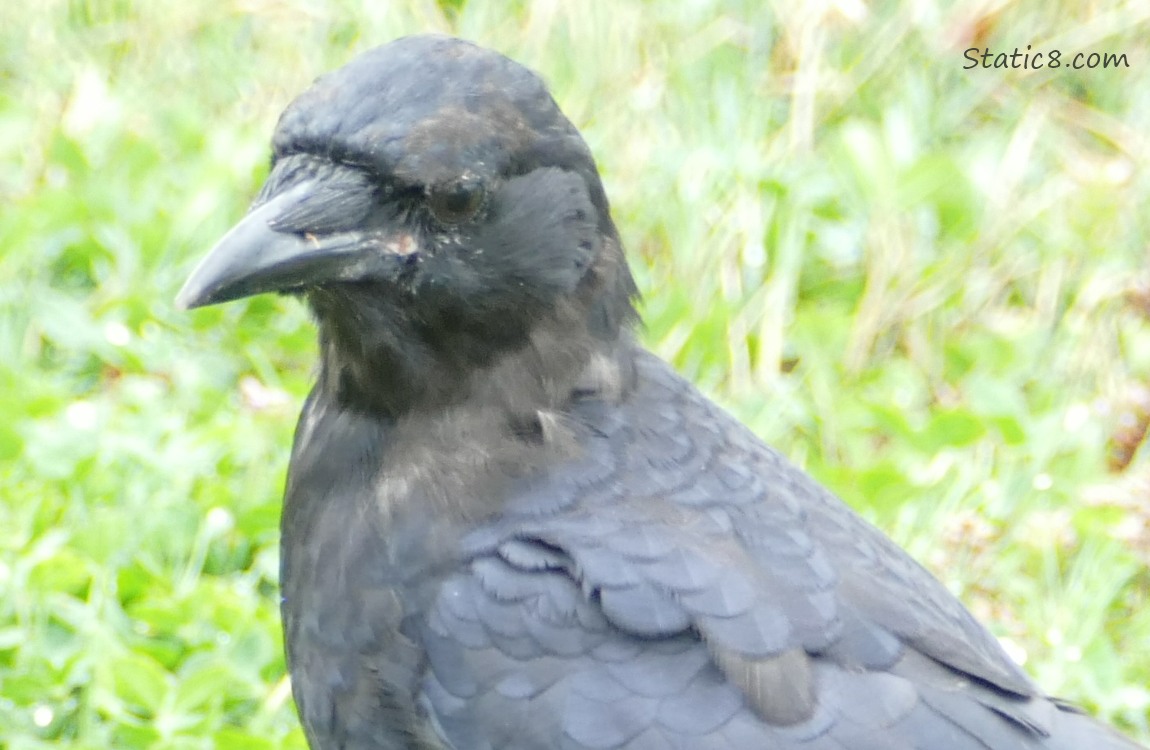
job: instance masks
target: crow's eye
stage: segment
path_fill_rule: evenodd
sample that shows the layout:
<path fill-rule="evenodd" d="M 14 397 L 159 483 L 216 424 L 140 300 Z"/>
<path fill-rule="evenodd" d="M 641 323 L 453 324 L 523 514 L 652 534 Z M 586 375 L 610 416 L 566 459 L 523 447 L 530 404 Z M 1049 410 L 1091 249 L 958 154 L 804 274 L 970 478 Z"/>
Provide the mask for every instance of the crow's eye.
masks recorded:
<path fill-rule="evenodd" d="M 428 195 L 428 206 L 435 219 L 444 224 L 458 224 L 472 219 L 483 205 L 485 194 L 483 184 L 471 181 L 458 181 L 447 185 L 431 188 Z"/>

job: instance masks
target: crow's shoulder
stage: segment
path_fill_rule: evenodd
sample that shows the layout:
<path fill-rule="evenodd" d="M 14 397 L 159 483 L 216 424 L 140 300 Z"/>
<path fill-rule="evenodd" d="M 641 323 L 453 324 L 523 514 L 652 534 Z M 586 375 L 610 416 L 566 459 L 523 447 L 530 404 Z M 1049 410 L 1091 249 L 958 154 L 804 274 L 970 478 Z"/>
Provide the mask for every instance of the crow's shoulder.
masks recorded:
<path fill-rule="evenodd" d="M 1021 747 L 1050 733 L 1056 710 L 944 587 L 883 536 L 651 355 L 638 354 L 637 386 L 618 406 L 591 399 L 575 406 L 568 417 L 581 445 L 574 459 L 521 479 L 498 520 L 482 525 L 462 539 L 463 563 L 437 590 L 422 637 L 431 661 L 425 697 L 446 738 L 487 736 L 499 747 L 531 746 L 540 736 L 561 737 L 572 747 L 858 747 L 858 736 L 873 736 L 880 747 L 899 747 L 944 742 L 949 748 Z"/>

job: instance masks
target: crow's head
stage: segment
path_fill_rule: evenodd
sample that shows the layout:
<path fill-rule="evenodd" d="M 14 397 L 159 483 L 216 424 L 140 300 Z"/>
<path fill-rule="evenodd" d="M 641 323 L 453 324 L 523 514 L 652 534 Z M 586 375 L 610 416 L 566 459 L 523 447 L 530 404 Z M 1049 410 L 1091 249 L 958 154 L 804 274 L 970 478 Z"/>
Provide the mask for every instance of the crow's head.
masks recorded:
<path fill-rule="evenodd" d="M 400 39 L 371 51 L 318 81 L 287 107 L 276 128 L 271 174 L 247 216 L 222 239 L 190 276 L 176 301 L 186 309 L 265 292 L 303 293 L 319 321 L 328 384 L 371 406 L 395 412 L 414 399 L 452 399 L 448 385 L 534 344 L 542 332 L 559 339 L 614 341 L 632 318 L 633 287 L 593 158 L 586 145 L 534 73 L 496 53 L 450 37 L 420 36 Z"/>

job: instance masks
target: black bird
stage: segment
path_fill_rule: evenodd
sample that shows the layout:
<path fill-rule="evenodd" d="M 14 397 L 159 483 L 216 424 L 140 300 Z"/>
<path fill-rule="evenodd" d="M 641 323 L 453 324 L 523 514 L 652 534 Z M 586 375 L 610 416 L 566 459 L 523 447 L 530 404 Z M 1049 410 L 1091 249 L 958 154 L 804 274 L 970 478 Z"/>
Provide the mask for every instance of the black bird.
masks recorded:
<path fill-rule="evenodd" d="M 377 48 L 317 82 L 286 109 L 275 130 L 272 172 L 251 210 L 194 271 L 177 300 L 186 309 L 270 291 L 304 296 L 318 323 L 322 365 L 295 435 L 282 523 L 282 611 L 293 691 L 309 742 L 315 750 L 354 749 L 893 749 L 1136 748 L 1134 743 L 1040 691 L 952 595 L 908 555 L 633 341 L 635 291 L 592 154 L 535 74 L 501 55 L 456 38 L 416 35 Z"/>

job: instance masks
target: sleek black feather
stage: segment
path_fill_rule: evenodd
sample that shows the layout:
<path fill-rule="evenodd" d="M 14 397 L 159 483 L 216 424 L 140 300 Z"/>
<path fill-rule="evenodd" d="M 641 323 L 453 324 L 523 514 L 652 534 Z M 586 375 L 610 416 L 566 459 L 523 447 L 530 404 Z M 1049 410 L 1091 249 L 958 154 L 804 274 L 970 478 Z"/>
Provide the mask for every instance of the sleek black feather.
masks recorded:
<path fill-rule="evenodd" d="M 315 750 L 408 748 L 790 750 L 924 748 L 939 750 L 1136 748 L 1132 742 L 1042 694 L 955 598 L 905 553 L 631 340 L 634 288 L 592 156 L 536 75 L 496 53 L 450 37 L 424 36 L 395 40 L 323 78 L 288 107 L 275 131 L 273 170 L 252 211 L 199 266 L 178 298 L 187 308 L 267 291 L 303 294 L 319 326 L 322 364 L 296 433 L 282 522 L 282 609 L 293 689 L 309 742 Z"/>

